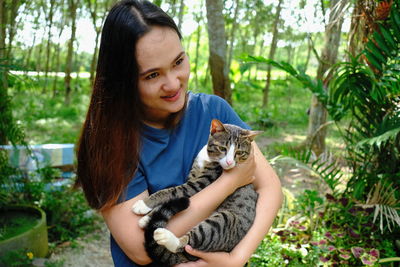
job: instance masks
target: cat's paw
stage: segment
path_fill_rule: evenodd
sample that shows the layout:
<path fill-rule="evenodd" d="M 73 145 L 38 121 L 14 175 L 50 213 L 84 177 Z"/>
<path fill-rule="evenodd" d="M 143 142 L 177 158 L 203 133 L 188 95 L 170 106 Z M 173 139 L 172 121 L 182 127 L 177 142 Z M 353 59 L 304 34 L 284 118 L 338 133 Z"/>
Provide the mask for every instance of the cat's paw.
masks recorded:
<path fill-rule="evenodd" d="M 147 216 L 143 216 L 138 222 L 139 227 L 143 229 L 147 226 L 151 218 L 152 217 L 145 215 Z"/>
<path fill-rule="evenodd" d="M 152 210 L 152 209 L 145 204 L 143 200 L 139 200 L 133 204 L 132 209 L 132 210 L 135 214 L 142 215 L 146 214 Z"/>
<path fill-rule="evenodd" d="M 160 245 L 164 246 L 170 251 L 174 253 L 176 253 L 178 248 L 179 248 L 180 242 L 178 238 L 171 232 L 168 230 L 164 228 L 159 228 L 154 231 L 153 239 Z"/>

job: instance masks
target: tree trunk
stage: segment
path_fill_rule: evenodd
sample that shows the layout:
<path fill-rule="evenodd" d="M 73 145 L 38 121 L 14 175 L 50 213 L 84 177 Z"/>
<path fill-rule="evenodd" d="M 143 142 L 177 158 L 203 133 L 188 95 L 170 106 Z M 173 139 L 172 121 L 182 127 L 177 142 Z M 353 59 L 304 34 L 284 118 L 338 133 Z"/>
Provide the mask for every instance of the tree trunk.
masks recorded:
<path fill-rule="evenodd" d="M 4 64 L 3 70 L 0 71 L 0 82 L 1 92 L 0 92 L 2 96 L 7 96 L 8 94 L 7 70 L 6 47 L 6 27 L 0 27 L 0 59 L 2 64 Z M 5 0 L 0 0 L 0 25 L 7 25 L 7 16 L 6 9 L 7 9 Z M 0 143 L 2 144 L 4 143 L 3 138 L 4 137 L 0 136 Z M 1 110 L 0 111 L 3 114 Z"/>
<path fill-rule="evenodd" d="M 228 67 L 226 55 L 227 44 L 226 40 L 223 10 L 223 5 L 222 0 L 206 0 L 207 18 L 208 22 L 207 26 L 208 30 L 209 46 L 209 60 L 214 94 L 223 98 L 230 103 L 232 102 L 231 97 L 231 93 L 230 82 L 228 74 Z"/>
<path fill-rule="evenodd" d="M 270 49 L 268 58 L 272 60 L 274 59 L 274 57 L 276 50 L 278 39 L 279 32 L 278 30 L 278 26 L 280 18 L 281 8 L 283 1 L 284 0 L 279 0 L 274 20 L 273 31 L 273 36 Z M 263 100 L 262 107 L 265 108 L 267 107 L 271 80 L 271 67 L 268 63 L 267 69 L 267 73 L 266 82 L 263 92 Z"/>
<path fill-rule="evenodd" d="M 58 39 L 59 40 L 55 48 L 55 55 L 54 59 L 53 68 L 55 70 L 56 74 L 54 77 L 52 89 L 53 93 L 53 99 L 58 93 L 57 86 L 58 78 L 58 74 L 60 71 L 60 59 L 61 49 L 60 38 L 62 35 L 64 28 L 63 22 L 60 26 L 59 30 Z"/>
<path fill-rule="evenodd" d="M 99 39 L 101 31 L 97 31 L 96 29 L 95 47 L 94 50 L 92 57 L 90 69 L 90 81 L 92 86 L 94 83 L 95 74 L 97 63 L 97 55 L 99 47 L 98 46 Z"/>
<path fill-rule="evenodd" d="M 184 10 L 185 7 L 184 0 L 181 0 L 179 9 L 178 20 L 178 28 L 181 32 L 182 29 L 181 28 L 183 20 Z"/>
<path fill-rule="evenodd" d="M 196 35 L 196 45 L 195 62 L 194 70 L 195 76 L 195 80 L 196 90 L 200 89 L 199 88 L 199 84 L 198 83 L 199 79 L 198 74 L 199 54 L 200 45 L 201 31 L 201 26 L 199 22 L 198 21 L 198 26 Z"/>
<path fill-rule="evenodd" d="M 0 145 L 7 144 L 9 140 L 8 140 L 6 132 L 9 127 L 13 125 L 13 120 L 12 113 L 10 109 L 10 105 L 8 93 L 8 76 L 10 61 L 12 57 L 12 44 L 16 31 L 16 18 L 18 14 L 18 10 L 22 3 L 16 0 L 8 1 L 4 0 L 0 0 L 0 65 L 1 63 L 0 72 Z"/>
<path fill-rule="evenodd" d="M 52 37 L 52 32 L 53 20 L 54 14 L 55 0 L 50 0 L 50 7 L 48 17 L 47 19 L 48 23 L 48 35 L 46 49 L 46 55 L 45 72 L 44 83 L 42 93 L 44 93 L 47 91 L 48 77 L 49 70 L 50 64 L 51 41 Z"/>
<path fill-rule="evenodd" d="M 317 72 L 317 79 L 322 80 L 325 88 L 327 88 L 331 79 L 331 75 L 324 76 L 325 74 L 330 67 L 336 62 L 340 42 L 341 30 L 343 22 L 343 16 L 342 12 L 347 4 L 347 0 L 331 0 L 330 5 L 329 21 L 325 31 L 325 39 Z M 326 123 L 327 115 L 327 111 L 313 94 L 311 102 L 311 106 L 309 119 L 308 132 L 306 143 L 311 146 L 312 149 L 318 156 L 325 151 L 325 139 L 327 132 L 327 128 L 322 126 Z"/>
<path fill-rule="evenodd" d="M 228 56 L 228 70 L 229 70 L 231 65 L 233 53 L 234 48 L 233 50 L 234 45 L 235 37 L 237 26 L 238 16 L 239 10 L 240 0 L 236 0 L 235 2 L 236 6 L 235 5 L 234 15 L 231 28 L 230 36 L 230 40 Z"/>
<path fill-rule="evenodd" d="M 363 46 L 364 42 L 368 39 L 368 37 L 373 31 L 376 26 L 374 19 L 375 12 L 375 6 L 377 2 L 373 0 L 357 0 L 355 4 L 351 18 L 351 22 L 349 34 L 348 39 L 348 49 L 350 53 L 353 57 L 361 53 Z"/>
<path fill-rule="evenodd" d="M 65 104 L 69 104 L 70 100 L 71 88 L 71 76 L 73 60 L 73 56 L 74 44 L 76 32 L 76 20 L 77 2 L 74 1 L 76 0 L 69 0 L 69 9 L 71 21 L 71 36 L 68 45 L 68 49 L 66 62 L 65 73 L 65 81 L 64 79 L 65 87 Z"/>
<path fill-rule="evenodd" d="M 308 67 L 311 56 L 312 47 L 312 43 L 310 39 L 312 37 L 307 36 L 307 53 L 306 60 L 304 64 L 304 71 L 306 74 Z"/>
<path fill-rule="evenodd" d="M 176 0 L 170 0 L 170 1 L 169 5 L 170 3 L 169 15 L 174 18 L 176 14 Z"/>

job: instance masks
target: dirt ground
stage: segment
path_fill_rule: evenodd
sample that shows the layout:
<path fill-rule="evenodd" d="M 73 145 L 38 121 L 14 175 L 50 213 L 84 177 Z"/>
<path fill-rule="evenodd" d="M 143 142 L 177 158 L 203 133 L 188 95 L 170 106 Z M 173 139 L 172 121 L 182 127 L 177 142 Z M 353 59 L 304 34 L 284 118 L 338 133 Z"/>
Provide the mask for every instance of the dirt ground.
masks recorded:
<path fill-rule="evenodd" d="M 89 234 L 83 238 L 78 239 L 75 245 L 65 244 L 65 247 L 61 247 L 57 248 L 48 261 L 53 264 L 50 266 L 65 267 L 112 267 L 113 263 L 111 257 L 109 246 L 109 232 L 105 224 L 102 224 L 101 229 L 98 231 Z"/>

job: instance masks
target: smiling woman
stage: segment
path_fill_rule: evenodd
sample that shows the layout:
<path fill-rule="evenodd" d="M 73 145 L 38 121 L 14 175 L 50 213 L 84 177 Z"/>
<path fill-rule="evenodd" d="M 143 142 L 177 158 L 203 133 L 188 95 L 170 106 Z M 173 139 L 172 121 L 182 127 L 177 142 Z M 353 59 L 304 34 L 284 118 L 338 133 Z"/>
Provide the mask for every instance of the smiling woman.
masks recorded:
<path fill-rule="evenodd" d="M 154 26 L 152 30 L 141 38 L 137 43 L 136 54 L 140 72 L 138 85 L 140 97 L 144 106 L 145 116 L 144 120 L 147 124 L 157 128 L 162 128 L 170 114 L 175 113 L 183 109 L 185 103 L 187 86 L 190 73 L 190 68 L 188 58 L 183 50 L 178 34 L 171 28 Z"/>
<path fill-rule="evenodd" d="M 185 183 L 195 158 L 208 139 L 212 120 L 217 119 L 223 123 L 236 125 L 249 130 L 248 125 L 242 121 L 225 100 L 214 95 L 196 94 L 187 91 L 190 69 L 189 59 L 181 45 L 181 34 L 172 18 L 157 6 L 146 0 L 125 0 L 117 3 L 110 11 L 103 26 L 96 76 L 90 104 L 79 142 L 77 154 L 78 164 L 76 185 L 81 186 L 90 205 L 101 212 L 111 233 L 111 251 L 115 266 L 125 267 L 152 264 L 144 248 L 144 234 L 138 223 L 142 216 L 134 214 L 131 210 L 133 203 L 159 190 Z M 186 248 L 187 252 L 200 258 L 193 266 L 243 266 L 269 229 L 281 203 L 281 193 L 279 179 L 254 143 L 254 155 L 242 164 L 222 173 L 217 180 L 191 197 L 189 207 L 170 220 L 167 228 L 177 236 L 181 236 L 206 218 L 230 195 L 237 189 L 248 183 L 252 182 L 259 196 L 254 224 L 244 237 L 231 252 L 201 252 Z"/>

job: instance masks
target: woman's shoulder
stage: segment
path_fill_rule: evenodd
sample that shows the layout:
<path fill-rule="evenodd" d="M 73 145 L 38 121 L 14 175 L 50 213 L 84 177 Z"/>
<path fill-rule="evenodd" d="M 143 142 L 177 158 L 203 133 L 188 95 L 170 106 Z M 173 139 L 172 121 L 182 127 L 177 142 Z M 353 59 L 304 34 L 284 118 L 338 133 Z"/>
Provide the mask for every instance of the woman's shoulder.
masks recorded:
<path fill-rule="evenodd" d="M 203 93 L 194 93 L 190 91 L 188 92 L 189 98 L 189 105 L 192 104 L 198 104 L 210 106 L 214 108 L 216 107 L 215 105 L 219 106 L 222 105 L 226 105 L 227 103 L 224 99 L 216 95 Z"/>

